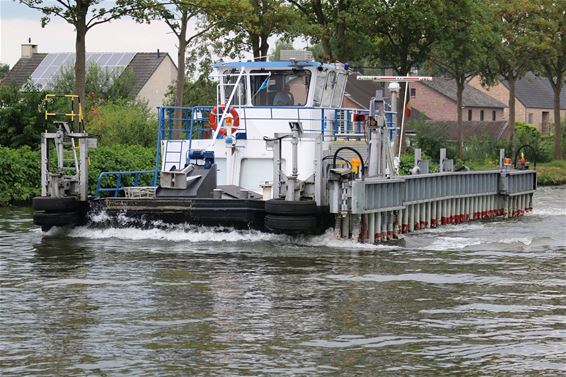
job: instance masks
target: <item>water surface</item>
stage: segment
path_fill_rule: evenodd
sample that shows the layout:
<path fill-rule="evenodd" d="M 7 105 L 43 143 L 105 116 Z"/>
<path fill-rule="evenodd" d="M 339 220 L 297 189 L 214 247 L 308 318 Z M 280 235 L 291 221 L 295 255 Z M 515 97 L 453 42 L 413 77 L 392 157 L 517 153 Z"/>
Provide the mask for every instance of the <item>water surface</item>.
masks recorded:
<path fill-rule="evenodd" d="M 401 243 L 383 246 L 360 245 L 334 239 L 332 234 L 315 237 L 292 238 L 251 231 L 236 231 L 186 226 L 165 227 L 160 224 L 151 229 L 82 227 L 70 231 L 56 230 L 45 234 L 32 224 L 30 209 L 0 209 L 0 374 L 4 376 L 105 375 L 208 375 L 434 375 L 450 373 L 472 375 L 566 375 L 566 187 L 540 189 L 535 196 L 535 212 L 523 218 L 449 226 L 410 235 Z"/>

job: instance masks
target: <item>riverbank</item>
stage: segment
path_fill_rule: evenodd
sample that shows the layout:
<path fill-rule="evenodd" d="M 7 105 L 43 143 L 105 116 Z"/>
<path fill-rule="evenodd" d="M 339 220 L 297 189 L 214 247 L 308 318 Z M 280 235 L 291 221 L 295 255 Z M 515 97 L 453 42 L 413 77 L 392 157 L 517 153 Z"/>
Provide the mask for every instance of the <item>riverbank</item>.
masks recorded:
<path fill-rule="evenodd" d="M 555 160 L 550 162 L 546 163 L 537 164 L 536 171 L 537 169 L 537 181 L 538 185 L 543 186 L 562 185 L 566 184 L 566 161 Z"/>

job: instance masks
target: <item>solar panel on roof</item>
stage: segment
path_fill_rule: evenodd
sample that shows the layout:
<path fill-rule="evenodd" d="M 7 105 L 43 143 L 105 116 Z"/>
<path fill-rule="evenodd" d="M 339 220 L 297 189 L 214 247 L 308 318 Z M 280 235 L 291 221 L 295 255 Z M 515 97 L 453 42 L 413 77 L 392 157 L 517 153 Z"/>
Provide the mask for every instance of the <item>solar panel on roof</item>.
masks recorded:
<path fill-rule="evenodd" d="M 73 67 L 75 62 L 75 53 L 49 53 L 35 69 L 31 76 L 33 83 L 40 88 L 49 88 L 55 78 L 59 73 L 63 67 Z M 97 64 L 100 68 L 108 70 L 116 75 L 120 74 L 132 60 L 136 53 L 87 53 L 86 58 L 87 70 L 89 64 Z"/>

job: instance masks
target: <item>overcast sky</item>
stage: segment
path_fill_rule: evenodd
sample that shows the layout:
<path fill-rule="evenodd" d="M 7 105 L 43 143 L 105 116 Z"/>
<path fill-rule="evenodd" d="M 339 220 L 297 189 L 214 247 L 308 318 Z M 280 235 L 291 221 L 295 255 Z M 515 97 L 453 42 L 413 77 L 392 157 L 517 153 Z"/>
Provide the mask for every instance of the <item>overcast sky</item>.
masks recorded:
<path fill-rule="evenodd" d="M 32 43 L 37 44 L 39 52 L 45 53 L 64 52 L 74 52 L 75 33 L 73 27 L 64 21 L 55 17 L 45 28 L 41 28 L 41 21 L 42 13 L 12 0 L 0 0 L 0 62 L 13 66 L 20 57 L 22 43 L 27 43 L 28 38 L 32 38 Z M 138 24 L 130 19 L 124 19 L 96 26 L 87 33 L 86 45 L 88 52 L 153 52 L 159 49 L 163 52 L 168 52 L 175 62 L 177 61 L 176 54 L 176 38 L 163 22 L 156 21 L 151 24 Z"/>

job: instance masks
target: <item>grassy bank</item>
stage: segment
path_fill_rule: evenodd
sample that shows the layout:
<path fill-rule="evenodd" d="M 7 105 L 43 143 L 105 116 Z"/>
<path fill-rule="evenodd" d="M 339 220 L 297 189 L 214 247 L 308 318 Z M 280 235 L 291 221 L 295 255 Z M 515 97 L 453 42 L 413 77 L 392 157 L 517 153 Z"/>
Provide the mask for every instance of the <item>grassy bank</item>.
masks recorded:
<path fill-rule="evenodd" d="M 538 184 L 542 186 L 549 185 L 559 185 L 566 184 L 566 161 L 562 160 L 562 161 L 555 160 L 547 163 L 543 163 L 537 164 L 537 180 Z"/>

